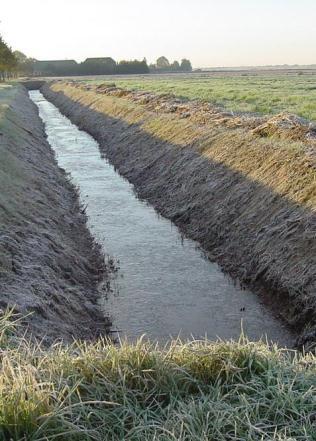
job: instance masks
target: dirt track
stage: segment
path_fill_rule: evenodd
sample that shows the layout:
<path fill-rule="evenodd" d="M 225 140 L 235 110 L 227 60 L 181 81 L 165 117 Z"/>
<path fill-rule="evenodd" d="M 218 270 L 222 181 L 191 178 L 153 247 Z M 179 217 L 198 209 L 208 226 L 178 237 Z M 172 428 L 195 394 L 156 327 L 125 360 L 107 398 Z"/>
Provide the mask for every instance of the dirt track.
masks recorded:
<path fill-rule="evenodd" d="M 303 139 L 297 151 L 297 139 L 292 140 L 293 126 L 296 134 L 297 121 L 290 122 L 283 132 L 282 118 L 280 134 L 273 141 L 268 134 L 255 133 L 254 128 L 266 127 L 266 120 L 261 120 L 227 125 L 225 114 L 201 123 L 194 115 L 178 116 L 177 111 L 163 112 L 145 101 L 138 103 L 124 92 L 114 93 L 115 97 L 110 96 L 113 92 L 79 85 L 58 83 L 43 88 L 44 95 L 81 128 L 89 132 L 99 141 L 101 149 L 118 170 L 134 184 L 141 198 L 147 199 L 166 217 L 175 222 L 186 235 L 200 242 L 209 255 L 231 274 L 252 287 L 277 311 L 288 324 L 300 331 L 316 324 L 316 223 L 314 207 L 315 201 L 314 140 L 309 138 L 303 129 Z"/>
<path fill-rule="evenodd" d="M 97 285 L 101 278 L 108 274 L 99 248 L 92 238 L 86 226 L 86 216 L 80 206 L 76 190 L 69 182 L 66 175 L 57 165 L 54 154 L 46 140 L 43 125 L 38 115 L 36 107 L 30 100 L 25 89 L 19 86 L 4 115 L 1 129 L 0 146 L 1 163 L 0 177 L 6 185 L 1 189 L 0 210 L 0 277 L 1 307 L 15 306 L 16 311 L 23 314 L 32 313 L 26 321 L 29 333 L 48 342 L 60 337 L 71 342 L 72 337 L 91 339 L 99 333 L 105 333 L 109 321 L 101 314 L 97 302 L 99 296 Z"/>

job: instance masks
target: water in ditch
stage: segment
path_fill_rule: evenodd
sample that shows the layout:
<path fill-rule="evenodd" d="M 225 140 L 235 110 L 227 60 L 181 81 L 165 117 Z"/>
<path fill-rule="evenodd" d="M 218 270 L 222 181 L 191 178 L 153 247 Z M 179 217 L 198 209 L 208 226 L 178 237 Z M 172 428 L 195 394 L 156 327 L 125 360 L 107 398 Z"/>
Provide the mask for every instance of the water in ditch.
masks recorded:
<path fill-rule="evenodd" d="M 72 181 L 80 190 L 81 201 L 87 206 L 86 212 L 89 218 L 89 227 L 92 233 L 103 246 L 105 252 L 118 261 L 119 268 L 112 286 L 116 288 L 102 301 L 102 306 L 113 322 L 113 331 L 132 340 L 144 334 L 152 340 L 163 342 L 170 337 L 195 338 L 238 338 L 242 330 L 250 339 L 257 339 L 263 337 L 283 345 L 291 345 L 292 337 L 284 327 L 258 299 L 256 295 L 235 285 L 230 278 L 223 274 L 217 265 L 207 260 L 194 242 L 183 238 L 173 224 L 158 215 L 152 207 L 137 198 L 130 183 L 120 176 L 108 162 L 100 155 L 98 144 L 89 134 L 80 130 L 51 103 L 47 101 L 39 91 L 31 91 L 30 96 L 39 109 L 40 116 L 44 122 L 49 143 L 55 151 L 60 166 L 70 173 Z"/>

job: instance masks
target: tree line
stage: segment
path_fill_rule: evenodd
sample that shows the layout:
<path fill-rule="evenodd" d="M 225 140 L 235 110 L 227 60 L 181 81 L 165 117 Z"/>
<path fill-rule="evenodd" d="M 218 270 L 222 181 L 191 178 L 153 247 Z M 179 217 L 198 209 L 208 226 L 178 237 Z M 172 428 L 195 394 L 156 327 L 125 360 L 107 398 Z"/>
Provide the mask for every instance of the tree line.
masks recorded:
<path fill-rule="evenodd" d="M 177 72 L 191 72 L 192 70 L 192 66 L 190 60 L 183 58 L 180 63 L 176 60 L 172 63 L 170 63 L 168 59 L 164 56 L 160 56 L 157 60 L 155 64 L 150 64 L 149 68 L 152 73 L 157 73 L 170 72 L 168 73 Z"/>
<path fill-rule="evenodd" d="M 29 68 L 32 65 L 33 75 L 56 76 L 89 75 L 105 75 L 128 74 L 164 73 L 167 72 L 188 72 L 192 71 L 192 66 L 190 61 L 186 59 L 182 59 L 180 63 L 177 60 L 170 64 L 167 58 L 163 56 L 157 59 L 156 63 L 148 66 L 146 58 L 142 60 L 123 60 L 116 62 L 112 57 L 87 58 L 84 62 L 78 63 L 74 60 L 62 60 L 40 61 L 35 60 L 30 65 L 30 59 L 25 60 Z"/>
<path fill-rule="evenodd" d="M 105 75 L 128 74 L 162 73 L 169 72 L 188 72 L 192 71 L 192 66 L 190 60 L 182 59 L 181 62 L 175 61 L 171 64 L 166 57 L 162 56 L 158 58 L 154 64 L 148 65 L 145 57 L 143 60 L 122 60 L 118 62 L 110 57 L 88 58 L 84 61 L 78 64 L 75 60 L 54 60 L 42 61 L 27 57 L 26 55 L 19 51 L 13 51 L 5 42 L 0 35 L 0 81 L 4 81 L 16 76 L 17 74 L 31 76 L 65 76 L 88 75 Z"/>
<path fill-rule="evenodd" d="M 17 75 L 17 70 L 18 72 L 17 65 L 18 65 L 17 60 L 12 50 L 6 43 L 0 35 L 0 81 L 4 81 L 13 77 Z"/>

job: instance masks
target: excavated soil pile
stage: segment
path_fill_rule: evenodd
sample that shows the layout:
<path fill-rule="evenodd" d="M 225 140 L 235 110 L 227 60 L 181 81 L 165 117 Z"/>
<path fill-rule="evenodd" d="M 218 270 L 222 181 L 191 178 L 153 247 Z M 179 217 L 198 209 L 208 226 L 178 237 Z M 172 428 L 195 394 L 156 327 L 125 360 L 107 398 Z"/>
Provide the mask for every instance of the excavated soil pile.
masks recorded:
<path fill-rule="evenodd" d="M 211 258 L 219 262 L 225 270 L 258 291 L 266 302 L 270 303 L 288 324 L 313 339 L 313 334 L 306 331 L 316 325 L 316 213 L 315 129 L 313 125 L 290 115 L 282 114 L 271 118 L 235 115 L 222 111 L 204 103 L 182 101 L 169 96 L 157 96 L 151 93 L 126 91 L 105 85 L 96 87 L 72 82 L 58 82 L 42 87 L 44 95 L 76 124 L 93 135 L 99 141 L 101 150 L 121 173 L 134 184 L 140 196 L 154 205 L 159 212 L 176 223 L 186 235 L 200 242 Z"/>
<path fill-rule="evenodd" d="M 58 338 L 70 341 L 73 337 L 90 339 L 106 329 L 107 321 L 100 312 L 97 303 L 98 297 L 97 282 L 108 274 L 99 248 L 91 237 L 86 225 L 86 217 L 79 203 L 77 192 L 68 179 L 65 173 L 58 166 L 52 150 L 46 140 L 43 125 L 38 115 L 37 108 L 30 100 L 25 87 L 19 86 L 0 90 L 0 183 L 1 187 L 0 200 L 0 308 L 13 307 L 22 314 L 32 313 L 26 320 L 29 333 L 48 342 Z"/>

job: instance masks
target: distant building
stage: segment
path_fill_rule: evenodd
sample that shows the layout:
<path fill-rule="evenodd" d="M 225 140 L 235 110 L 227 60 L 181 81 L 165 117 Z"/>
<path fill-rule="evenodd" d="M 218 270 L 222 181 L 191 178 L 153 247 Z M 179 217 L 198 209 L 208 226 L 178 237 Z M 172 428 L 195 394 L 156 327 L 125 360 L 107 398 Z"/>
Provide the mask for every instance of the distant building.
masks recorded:
<path fill-rule="evenodd" d="M 87 58 L 84 62 L 78 63 L 74 60 L 35 60 L 32 66 L 34 76 L 59 76 L 102 75 L 125 74 L 139 74 L 148 73 L 149 71 L 146 59 L 141 61 L 135 60 L 123 60 L 118 63 L 111 57 L 97 57 L 93 58 Z"/>
<path fill-rule="evenodd" d="M 110 57 L 97 57 L 95 58 L 88 58 L 82 63 L 81 64 L 81 72 L 85 74 L 114 74 L 116 71 L 117 65 L 115 60 Z"/>
<path fill-rule="evenodd" d="M 115 60 L 110 57 L 97 57 L 93 58 L 87 58 L 84 62 L 84 63 L 93 64 L 104 64 L 116 66 L 116 64 Z"/>
<path fill-rule="evenodd" d="M 35 61 L 34 66 L 34 75 L 40 76 L 69 75 L 75 75 L 78 69 L 78 63 L 74 60 L 46 60 L 42 61 Z"/>

